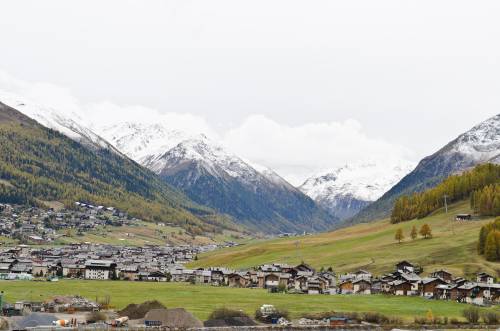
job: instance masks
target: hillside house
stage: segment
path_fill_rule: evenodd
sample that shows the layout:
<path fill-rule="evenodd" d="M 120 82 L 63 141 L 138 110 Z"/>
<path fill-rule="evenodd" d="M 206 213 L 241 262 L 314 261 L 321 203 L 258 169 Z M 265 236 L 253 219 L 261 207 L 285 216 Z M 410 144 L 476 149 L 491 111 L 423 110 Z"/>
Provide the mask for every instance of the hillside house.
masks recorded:
<path fill-rule="evenodd" d="M 430 277 L 432 278 L 423 278 L 420 287 L 420 294 L 425 297 L 430 298 L 434 297 L 436 291 L 436 287 L 439 285 L 443 285 L 447 284 L 445 281 L 439 278 L 434 278 Z"/>
<path fill-rule="evenodd" d="M 231 273 L 228 277 L 228 286 L 232 287 L 245 288 L 250 286 L 251 285 L 251 281 L 249 276 L 244 273 Z"/>
<path fill-rule="evenodd" d="M 477 280 L 475 280 L 479 283 L 493 284 L 495 282 L 495 278 L 492 276 L 484 272 L 477 274 Z"/>
<path fill-rule="evenodd" d="M 367 295 L 371 294 L 371 281 L 364 279 L 358 279 L 352 282 L 353 286 L 353 294 L 363 294 Z"/>
<path fill-rule="evenodd" d="M 443 269 L 435 271 L 429 277 L 438 278 L 448 283 L 450 283 L 453 279 L 453 275 L 449 272 Z"/>
<path fill-rule="evenodd" d="M 397 280 L 390 283 L 391 287 L 391 293 L 398 296 L 403 296 L 412 295 L 414 292 L 412 288 L 412 284 L 410 282 L 402 280 Z"/>
<path fill-rule="evenodd" d="M 413 264 L 407 261 L 402 261 L 397 264 L 396 265 L 396 271 L 398 271 L 404 273 L 416 273 L 418 268 Z"/>
<path fill-rule="evenodd" d="M 338 287 L 339 289 L 339 293 L 342 294 L 352 294 L 354 290 L 353 280 L 351 278 L 340 283 Z"/>

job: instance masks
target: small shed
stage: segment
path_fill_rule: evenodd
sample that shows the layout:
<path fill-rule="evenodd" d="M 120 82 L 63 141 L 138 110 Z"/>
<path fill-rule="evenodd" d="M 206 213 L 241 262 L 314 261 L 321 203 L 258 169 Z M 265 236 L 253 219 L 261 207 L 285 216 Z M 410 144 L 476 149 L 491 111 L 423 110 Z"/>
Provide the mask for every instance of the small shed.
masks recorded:
<path fill-rule="evenodd" d="M 472 220 L 472 215 L 470 214 L 457 214 L 455 218 L 456 221 L 467 221 Z"/>

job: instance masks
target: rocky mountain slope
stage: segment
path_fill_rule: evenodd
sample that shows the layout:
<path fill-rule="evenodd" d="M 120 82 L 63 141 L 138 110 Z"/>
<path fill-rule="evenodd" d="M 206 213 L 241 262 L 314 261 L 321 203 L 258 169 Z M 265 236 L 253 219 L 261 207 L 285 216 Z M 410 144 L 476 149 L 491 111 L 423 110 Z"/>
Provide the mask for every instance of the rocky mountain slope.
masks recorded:
<path fill-rule="evenodd" d="M 393 187 L 378 200 L 364 209 L 357 215 L 348 221 L 348 223 L 354 223 L 374 220 L 382 217 L 386 217 L 390 214 L 394 200 L 401 195 L 421 191 L 434 186 L 451 174 L 461 172 L 470 168 L 478 164 L 489 162 L 499 163 L 500 159 L 500 114 L 499 114 L 473 127 L 472 129 L 462 134 L 442 148 L 433 154 L 421 160 L 415 169 Z"/>
<path fill-rule="evenodd" d="M 125 154 L 156 173 L 168 183 L 178 188 L 199 204 L 210 206 L 220 212 L 230 215 L 240 222 L 250 227 L 263 232 L 289 232 L 318 231 L 330 228 L 336 220 L 318 206 L 309 198 L 270 169 L 252 165 L 224 149 L 221 145 L 201 134 L 188 134 L 171 128 L 163 124 L 141 124 L 123 123 L 110 128 L 104 128 L 100 133 Z"/>
<path fill-rule="evenodd" d="M 402 161 L 392 163 L 382 162 L 369 162 L 347 165 L 314 177 L 309 178 L 300 186 L 300 190 L 309 196 L 322 206 L 342 220 L 353 216 L 365 207 L 376 200 L 380 197 L 403 177 L 411 171 L 414 167 L 413 163 Z"/>

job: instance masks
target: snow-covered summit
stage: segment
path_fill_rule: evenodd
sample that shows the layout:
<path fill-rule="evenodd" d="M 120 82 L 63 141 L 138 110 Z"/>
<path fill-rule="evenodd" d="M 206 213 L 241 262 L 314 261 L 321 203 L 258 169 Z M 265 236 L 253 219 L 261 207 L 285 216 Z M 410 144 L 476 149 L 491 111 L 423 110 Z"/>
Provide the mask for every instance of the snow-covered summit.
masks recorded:
<path fill-rule="evenodd" d="M 124 122 L 108 126 L 100 127 L 96 126 L 96 130 L 107 140 L 126 155 L 137 162 L 142 163 L 145 158 L 158 157 L 174 147 L 182 141 L 193 138 L 202 138 L 203 134 L 192 134 L 170 127 L 163 123 Z"/>
<path fill-rule="evenodd" d="M 160 155 L 143 159 L 143 165 L 158 173 L 176 168 L 186 163 L 196 163 L 216 178 L 223 178 L 227 176 L 249 183 L 255 183 L 262 179 L 263 175 L 236 155 L 227 151 L 222 145 L 204 136 L 184 140 L 166 152 Z"/>
<path fill-rule="evenodd" d="M 329 210 L 341 218 L 349 217 L 371 202 L 376 200 L 381 196 L 403 177 L 411 171 L 414 167 L 414 163 L 403 161 L 398 161 L 393 163 L 383 162 L 365 162 L 346 165 L 307 179 L 304 184 L 300 186 L 300 190 L 316 201 L 325 208 Z"/>
<path fill-rule="evenodd" d="M 88 146 L 96 148 L 106 148 L 118 153 L 116 149 L 92 130 L 86 122 L 82 115 L 74 111 L 64 111 L 42 105 L 28 98 L 22 97 L 12 93 L 0 90 L 0 102 L 1 102 L 15 109 L 46 127 L 57 131 L 73 140 L 80 142 Z"/>
<path fill-rule="evenodd" d="M 464 133 L 445 147 L 446 152 L 451 153 L 458 153 L 466 155 L 477 162 L 485 162 L 496 159 L 500 154 L 500 113 L 475 126 L 470 130 Z"/>
<path fill-rule="evenodd" d="M 318 176 L 307 179 L 300 189 L 314 199 L 318 199 L 325 195 L 340 194 L 350 194 L 360 200 L 369 201 L 373 201 L 377 199 L 381 196 L 404 176 L 413 169 L 414 163 L 401 161 L 399 163 L 390 166 L 374 162 L 353 164 L 344 166 Z"/>

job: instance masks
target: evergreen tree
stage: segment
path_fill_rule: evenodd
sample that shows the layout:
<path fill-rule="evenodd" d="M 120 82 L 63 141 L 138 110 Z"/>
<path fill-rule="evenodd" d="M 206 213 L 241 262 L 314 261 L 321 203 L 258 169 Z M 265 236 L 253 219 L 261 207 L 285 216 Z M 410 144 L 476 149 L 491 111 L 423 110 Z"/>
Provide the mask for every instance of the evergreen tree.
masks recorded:
<path fill-rule="evenodd" d="M 404 238 L 404 234 L 402 229 L 401 228 L 397 229 L 397 230 L 395 234 L 395 240 L 399 241 L 398 242 L 398 243 L 402 243 L 401 242 Z"/>
<path fill-rule="evenodd" d="M 417 239 L 418 235 L 417 229 L 415 225 L 412 228 L 410 235 L 412 239 L 413 240 Z"/>
<path fill-rule="evenodd" d="M 431 238 L 432 236 L 432 232 L 431 227 L 427 224 L 423 224 L 419 232 L 421 236 L 422 236 L 426 239 Z"/>

